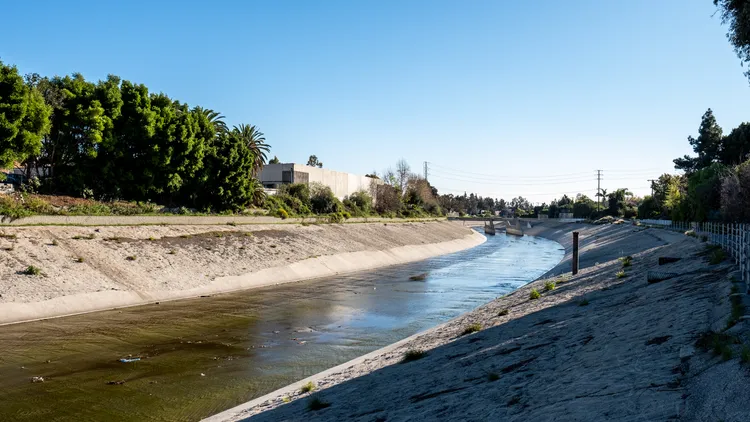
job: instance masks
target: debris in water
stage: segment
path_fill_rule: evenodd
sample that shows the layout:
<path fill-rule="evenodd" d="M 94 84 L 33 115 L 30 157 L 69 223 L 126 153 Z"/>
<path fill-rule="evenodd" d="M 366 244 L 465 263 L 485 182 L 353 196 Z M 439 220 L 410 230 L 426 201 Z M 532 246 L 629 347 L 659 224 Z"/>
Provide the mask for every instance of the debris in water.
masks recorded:
<path fill-rule="evenodd" d="M 199 374 L 203 377 L 205 377 L 205 374 L 203 373 Z"/>
<path fill-rule="evenodd" d="M 136 362 L 141 360 L 141 358 L 122 358 L 118 360 L 120 361 L 119 362 L 125 363 Z"/>
<path fill-rule="evenodd" d="M 40 383 L 45 381 L 43 377 L 39 376 L 35 376 L 31 378 L 31 382 L 34 383 Z"/>
<path fill-rule="evenodd" d="M 121 385 L 125 383 L 125 380 L 119 380 L 117 381 L 109 381 L 105 384 L 110 385 Z"/>

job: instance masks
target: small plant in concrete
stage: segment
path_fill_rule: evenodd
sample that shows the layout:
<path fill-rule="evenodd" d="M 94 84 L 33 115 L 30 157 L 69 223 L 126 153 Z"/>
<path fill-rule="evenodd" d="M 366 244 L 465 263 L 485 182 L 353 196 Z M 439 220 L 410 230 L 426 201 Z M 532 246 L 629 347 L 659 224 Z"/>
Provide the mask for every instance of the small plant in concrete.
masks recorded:
<path fill-rule="evenodd" d="M 33 276 L 40 275 L 41 273 L 41 269 L 32 265 L 29 265 L 26 269 L 22 271 L 22 274 L 27 275 Z"/>
<path fill-rule="evenodd" d="M 466 335 L 481 331 L 482 327 L 481 324 L 475 323 L 473 323 L 465 328 L 462 333 L 461 336 Z"/>
<path fill-rule="evenodd" d="M 722 262 L 726 259 L 726 254 L 723 249 L 717 248 L 719 249 L 715 249 L 710 253 L 709 258 L 709 264 L 714 265 L 718 264 Z"/>
<path fill-rule="evenodd" d="M 498 316 L 505 316 L 509 315 L 509 309 L 502 309 L 498 314 Z"/>
<path fill-rule="evenodd" d="M 589 305 L 589 301 L 585 298 L 579 302 L 579 306 L 584 307 L 582 306 L 587 306 Z"/>
<path fill-rule="evenodd" d="M 401 363 L 405 363 L 421 359 L 427 354 L 423 350 L 413 349 L 414 350 L 409 350 L 405 352 L 403 357 Z"/>
<path fill-rule="evenodd" d="M 413 275 L 409 277 L 409 280 L 412 281 L 425 281 L 428 275 L 427 273 L 420 273 L 422 274 Z"/>
<path fill-rule="evenodd" d="M 304 394 L 305 393 L 311 392 L 315 390 L 316 389 L 316 385 L 312 382 L 310 381 L 302 386 L 300 391 Z"/>
<path fill-rule="evenodd" d="M 625 268 L 630 267 L 632 264 L 632 260 L 633 260 L 632 256 L 628 256 L 620 258 L 620 260 L 622 263 L 622 267 Z"/>
<path fill-rule="evenodd" d="M 78 257 L 74 260 L 79 263 L 83 263 L 84 262 L 84 258 L 82 257 Z"/>
<path fill-rule="evenodd" d="M 322 399 L 316 396 L 317 397 L 312 397 L 308 402 L 307 407 L 309 411 L 315 411 L 323 409 L 331 406 L 331 403 L 323 401 Z"/>
<path fill-rule="evenodd" d="M 168 254 L 172 255 L 176 254 L 176 251 L 173 249 L 167 252 Z"/>
<path fill-rule="evenodd" d="M 288 396 L 284 396 L 282 399 L 283 404 L 284 403 L 288 403 L 291 402 L 291 398 Z"/>
<path fill-rule="evenodd" d="M 747 345 L 743 345 L 741 352 L 740 358 L 741 362 L 746 364 L 750 362 L 750 349 Z"/>
<path fill-rule="evenodd" d="M 547 281 L 546 283 L 545 281 L 544 291 L 551 291 L 555 289 L 556 287 L 556 283 L 553 281 Z"/>
<path fill-rule="evenodd" d="M 128 256 L 127 255 L 126 260 L 130 261 L 134 261 L 136 260 L 136 256 L 134 255 L 130 255 L 132 256 Z"/>
<path fill-rule="evenodd" d="M 616 273 L 616 277 L 619 279 L 626 277 L 627 275 L 624 270 L 621 270 Z"/>
<path fill-rule="evenodd" d="M 151 236 L 147 239 L 150 241 L 155 241 L 156 239 L 155 237 Z"/>
<path fill-rule="evenodd" d="M 532 289 L 530 292 L 529 299 L 531 300 L 535 300 L 540 298 L 541 296 L 539 292 L 535 289 Z"/>

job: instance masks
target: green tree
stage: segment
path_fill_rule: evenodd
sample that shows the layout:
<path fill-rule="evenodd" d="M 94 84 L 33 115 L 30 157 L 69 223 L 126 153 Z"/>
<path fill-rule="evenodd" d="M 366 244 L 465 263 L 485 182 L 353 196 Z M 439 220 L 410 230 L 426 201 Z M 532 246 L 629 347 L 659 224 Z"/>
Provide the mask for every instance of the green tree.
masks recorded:
<path fill-rule="evenodd" d="M 725 136 L 722 141 L 722 147 L 720 153 L 720 161 L 726 165 L 738 165 L 744 162 L 750 155 L 750 123 L 743 123 L 731 131 L 729 135 Z"/>
<path fill-rule="evenodd" d="M 729 28 L 727 36 L 735 51 L 740 59 L 741 63 L 750 63 L 750 2 L 747 0 L 714 0 L 714 4 L 720 10 L 723 24 L 728 24 Z M 744 74 L 750 79 L 750 70 Z"/>
<path fill-rule="evenodd" d="M 722 146 L 723 139 L 722 132 L 722 128 L 718 125 L 710 107 L 703 115 L 699 129 L 699 134 L 696 139 L 689 135 L 688 140 L 698 157 L 692 157 L 686 156 L 673 160 L 676 169 L 690 173 L 708 166 L 713 162 L 718 161 Z"/>
<path fill-rule="evenodd" d="M 323 167 L 323 163 L 319 161 L 316 155 L 311 155 L 308 160 L 307 164 L 308 166 L 321 168 Z"/>
<path fill-rule="evenodd" d="M 239 124 L 241 125 L 233 127 L 233 132 L 243 141 L 254 156 L 254 164 L 251 175 L 256 178 L 260 173 L 267 160 L 267 155 L 270 150 L 270 146 L 265 142 L 266 140 L 263 133 L 259 131 L 257 127 L 253 125 Z"/>
<path fill-rule="evenodd" d="M 252 203 L 260 205 L 263 199 L 262 186 L 250 176 L 254 167 L 255 157 L 243 139 L 233 131 L 228 133 L 222 133 L 218 135 L 211 146 L 207 151 L 204 170 L 207 175 L 202 197 L 200 201 L 202 208 L 209 208 L 215 210 L 226 210 L 237 211 Z"/>
<path fill-rule="evenodd" d="M 50 131 L 50 123 L 51 107 L 45 104 L 44 99 L 40 92 L 32 86 L 27 85 L 19 74 L 15 66 L 9 66 L 0 61 L 0 167 L 12 166 L 15 161 L 22 161 L 29 157 L 40 153 L 42 145 L 42 138 Z"/>
<path fill-rule="evenodd" d="M 278 156 L 274 156 L 271 160 L 269 160 L 268 164 L 279 164 L 280 162 L 280 160 L 276 157 Z"/>

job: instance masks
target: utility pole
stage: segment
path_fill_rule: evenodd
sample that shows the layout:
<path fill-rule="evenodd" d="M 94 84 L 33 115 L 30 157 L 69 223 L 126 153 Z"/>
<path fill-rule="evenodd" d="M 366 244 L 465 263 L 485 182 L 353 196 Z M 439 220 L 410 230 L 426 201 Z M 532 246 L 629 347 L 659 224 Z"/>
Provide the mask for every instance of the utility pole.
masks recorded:
<path fill-rule="evenodd" d="M 651 195 L 653 198 L 654 194 L 654 182 L 658 180 L 654 179 L 646 179 L 652 184 L 650 185 L 651 189 Z"/>
<path fill-rule="evenodd" d="M 600 186 L 602 170 L 596 170 L 597 174 L 597 212 L 599 212 L 600 211 L 601 195 L 600 196 L 601 190 Z"/>
<path fill-rule="evenodd" d="M 426 160 L 424 163 L 424 179 L 427 180 L 428 180 L 429 171 L 428 167 L 428 163 Z"/>

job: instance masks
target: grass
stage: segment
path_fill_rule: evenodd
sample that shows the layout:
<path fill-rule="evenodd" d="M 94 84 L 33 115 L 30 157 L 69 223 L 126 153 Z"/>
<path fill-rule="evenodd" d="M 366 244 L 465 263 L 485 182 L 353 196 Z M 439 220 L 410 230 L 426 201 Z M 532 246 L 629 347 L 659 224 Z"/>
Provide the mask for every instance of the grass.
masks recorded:
<path fill-rule="evenodd" d="M 632 260 L 633 260 L 632 256 L 627 256 L 625 257 L 621 257 L 620 260 L 622 263 L 622 267 L 625 268 L 630 267 L 632 264 Z"/>
<path fill-rule="evenodd" d="M 499 380 L 500 377 L 499 374 L 498 374 L 494 372 L 490 372 L 489 374 L 488 372 L 487 378 L 489 382 L 493 382 Z"/>
<path fill-rule="evenodd" d="M 750 349 L 747 345 L 743 345 L 741 352 L 740 357 L 741 362 L 746 364 L 750 362 Z"/>
<path fill-rule="evenodd" d="M 0 238 L 10 239 L 12 240 L 17 238 L 18 237 L 14 234 L 10 234 L 0 233 Z"/>
<path fill-rule="evenodd" d="M 466 327 L 463 331 L 461 335 L 468 335 L 482 330 L 482 325 L 478 323 L 473 323 Z"/>
<path fill-rule="evenodd" d="M 546 281 L 544 287 L 544 291 L 551 291 L 555 289 L 556 287 L 556 283 L 553 281 Z"/>
<path fill-rule="evenodd" d="M 288 396 L 284 396 L 282 399 L 283 404 L 284 403 L 288 403 L 291 402 L 291 398 Z"/>
<path fill-rule="evenodd" d="M 428 275 L 428 273 L 420 273 L 422 274 L 413 275 L 409 277 L 409 280 L 412 281 L 424 281 L 427 279 Z"/>
<path fill-rule="evenodd" d="M 531 300 L 535 300 L 540 298 L 541 296 L 539 292 L 535 289 L 532 289 L 530 292 L 529 299 Z"/>
<path fill-rule="evenodd" d="M 709 256 L 709 263 L 710 265 L 714 265 L 718 264 L 722 262 L 726 259 L 726 254 L 724 250 L 719 248 L 717 249 L 712 250 Z"/>
<path fill-rule="evenodd" d="M 138 258 L 134 255 L 130 255 L 132 256 L 128 256 L 127 255 L 126 260 L 130 261 L 134 261 Z"/>
<path fill-rule="evenodd" d="M 509 309 L 502 309 L 498 314 L 498 316 L 505 316 L 509 315 Z"/>
<path fill-rule="evenodd" d="M 589 301 L 585 298 L 579 302 L 579 306 L 584 307 L 582 306 L 587 306 L 589 305 Z"/>
<path fill-rule="evenodd" d="M 82 257 L 78 257 L 74 260 L 79 263 L 83 263 L 84 262 L 84 258 Z"/>
<path fill-rule="evenodd" d="M 147 239 L 150 241 L 155 241 L 156 239 L 156 238 L 152 236 Z"/>
<path fill-rule="evenodd" d="M 51 243 L 52 246 L 58 246 L 59 244 L 57 240 L 55 239 L 53 239 Z"/>
<path fill-rule="evenodd" d="M 734 336 L 725 333 L 707 332 L 702 334 L 696 342 L 696 347 L 697 347 L 703 350 L 712 350 L 713 354 L 717 356 L 721 355 L 724 359 L 727 356 L 731 357 L 732 352 L 731 345 L 736 344 L 740 344 L 739 340 Z"/>
<path fill-rule="evenodd" d="M 168 254 L 172 255 L 176 254 L 176 251 L 173 249 L 167 252 Z"/>
<path fill-rule="evenodd" d="M 41 274 L 41 269 L 32 265 L 29 265 L 26 269 L 22 271 L 22 274 L 27 275 L 35 276 Z"/>
<path fill-rule="evenodd" d="M 422 350 L 414 349 L 413 350 L 409 350 L 405 352 L 403 357 L 401 361 L 401 363 L 405 363 L 418 360 L 421 359 L 426 356 L 426 352 Z"/>
<path fill-rule="evenodd" d="M 323 409 L 331 406 L 331 403 L 325 401 L 318 397 L 313 397 L 308 401 L 307 405 L 307 409 L 310 411 L 315 411 Z"/>
<path fill-rule="evenodd" d="M 626 277 L 627 275 L 624 270 L 621 270 L 616 273 L 616 277 L 619 279 Z"/>
<path fill-rule="evenodd" d="M 316 385 L 312 382 L 310 381 L 302 386 L 300 390 L 302 394 L 314 391 L 316 389 Z"/>

